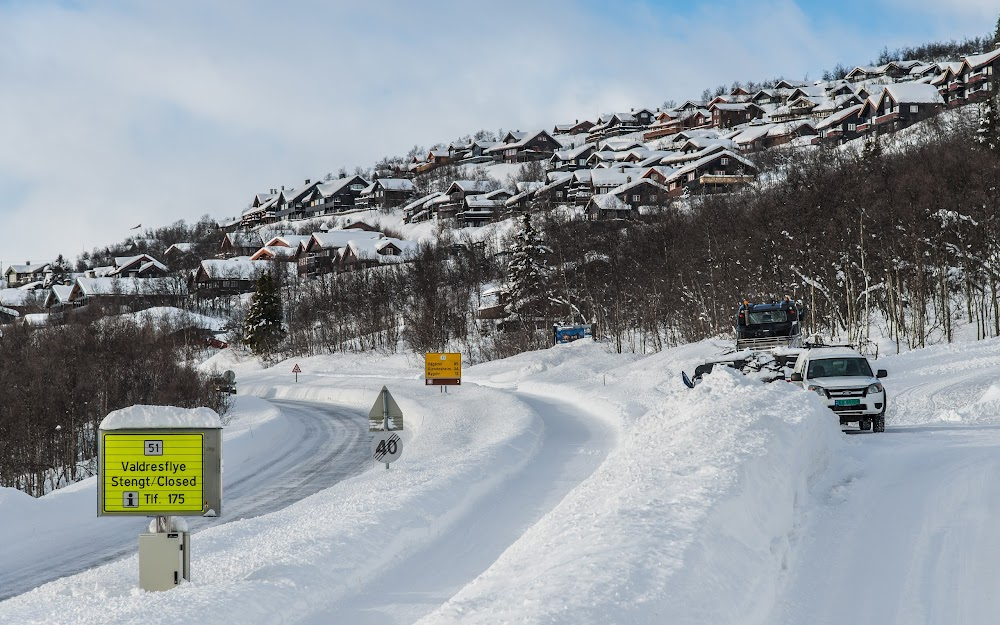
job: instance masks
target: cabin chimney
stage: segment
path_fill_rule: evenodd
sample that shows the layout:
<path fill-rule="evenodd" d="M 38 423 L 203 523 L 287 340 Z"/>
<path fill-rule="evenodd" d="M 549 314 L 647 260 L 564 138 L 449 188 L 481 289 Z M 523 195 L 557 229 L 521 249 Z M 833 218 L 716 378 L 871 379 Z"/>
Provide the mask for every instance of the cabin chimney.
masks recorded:
<path fill-rule="evenodd" d="M 305 179 L 305 185 L 309 185 L 310 183 L 310 179 Z"/>
<path fill-rule="evenodd" d="M 282 191 L 286 190 L 285 189 L 284 185 L 282 185 L 281 188 Z"/>

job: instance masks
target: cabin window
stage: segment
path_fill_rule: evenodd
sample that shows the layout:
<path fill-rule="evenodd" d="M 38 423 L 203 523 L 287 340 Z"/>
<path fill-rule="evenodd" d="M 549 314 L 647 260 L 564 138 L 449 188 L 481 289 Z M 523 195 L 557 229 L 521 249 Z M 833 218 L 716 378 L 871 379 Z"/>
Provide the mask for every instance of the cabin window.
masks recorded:
<path fill-rule="evenodd" d="M 918 113 L 919 111 L 919 106 L 915 104 L 911 104 L 913 105 L 910 105 L 910 113 Z"/>
<path fill-rule="evenodd" d="M 352 184 L 351 186 L 350 184 L 350 189 L 356 191 L 360 191 L 364 189 L 366 185 L 358 184 Z"/>
<path fill-rule="evenodd" d="M 555 195 L 557 199 L 562 199 L 563 195 L 563 191 L 556 191 Z"/>
<path fill-rule="evenodd" d="M 727 157 L 722 157 L 720 160 L 720 164 L 724 166 L 729 164 L 729 158 Z"/>
<path fill-rule="evenodd" d="M 695 173 L 693 172 L 689 173 L 688 172 L 687 180 L 690 181 L 694 181 L 695 177 Z"/>
<path fill-rule="evenodd" d="M 641 200 L 641 195 L 637 194 L 634 194 L 632 197 L 632 201 L 635 202 L 640 202 Z"/>
<path fill-rule="evenodd" d="M 849 123 L 848 126 L 848 130 L 851 131 L 855 131 L 856 129 L 856 124 L 852 123 Z"/>

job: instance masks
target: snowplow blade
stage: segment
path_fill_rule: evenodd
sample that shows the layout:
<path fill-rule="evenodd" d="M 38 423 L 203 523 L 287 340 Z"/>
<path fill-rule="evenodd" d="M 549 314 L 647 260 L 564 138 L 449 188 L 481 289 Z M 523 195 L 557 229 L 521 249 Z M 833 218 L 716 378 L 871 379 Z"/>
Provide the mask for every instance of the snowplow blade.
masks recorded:
<path fill-rule="evenodd" d="M 764 350 L 779 347 L 801 347 L 801 335 L 793 335 L 791 336 L 777 336 L 754 338 L 739 338 L 736 342 L 736 348 L 738 351 L 747 350 Z"/>

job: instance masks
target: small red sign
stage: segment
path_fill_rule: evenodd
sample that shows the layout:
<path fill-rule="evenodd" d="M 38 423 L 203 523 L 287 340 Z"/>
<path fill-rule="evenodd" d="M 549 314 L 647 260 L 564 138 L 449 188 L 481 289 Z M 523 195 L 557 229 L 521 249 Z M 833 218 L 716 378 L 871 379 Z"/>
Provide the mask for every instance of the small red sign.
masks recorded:
<path fill-rule="evenodd" d="M 301 373 L 301 369 L 297 363 L 296 363 L 293 368 L 292 372 L 295 373 Z"/>

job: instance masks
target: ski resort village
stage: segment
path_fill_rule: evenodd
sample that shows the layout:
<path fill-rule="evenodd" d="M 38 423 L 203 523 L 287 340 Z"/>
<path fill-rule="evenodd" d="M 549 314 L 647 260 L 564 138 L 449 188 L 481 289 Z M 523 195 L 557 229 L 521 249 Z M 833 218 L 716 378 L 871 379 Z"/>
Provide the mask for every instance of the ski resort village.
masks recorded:
<path fill-rule="evenodd" d="M 13 60 L 0 71 L 13 96 L 1 100 L 0 168 L 0 417 L 0 624 L 226 623 L 369 624 L 987 625 L 1000 622 L 1000 532 L 1000 138 L 1000 16 L 983 1 L 947 7 L 879 1 L 835 8 L 871 19 L 848 23 L 827 4 L 790 0 L 681 7 L 654 0 L 494 5 L 305 3 L 288 14 L 254 1 L 230 7 L 97 2 L 92 4 L 0 2 L 0 28 Z"/>

